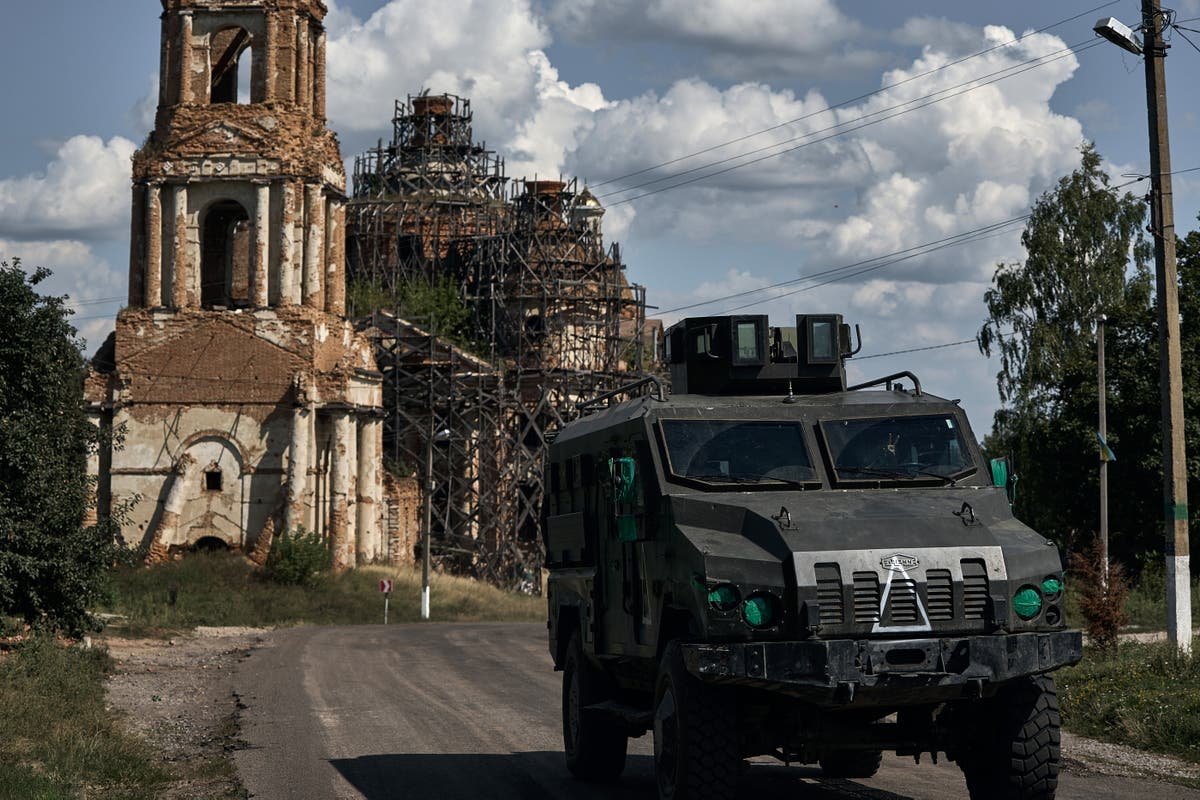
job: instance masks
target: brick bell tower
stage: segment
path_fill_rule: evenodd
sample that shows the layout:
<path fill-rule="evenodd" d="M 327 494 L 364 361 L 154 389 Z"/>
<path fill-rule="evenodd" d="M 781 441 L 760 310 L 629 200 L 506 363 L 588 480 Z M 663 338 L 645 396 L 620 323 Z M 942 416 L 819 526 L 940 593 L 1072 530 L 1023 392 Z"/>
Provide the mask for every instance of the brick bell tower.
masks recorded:
<path fill-rule="evenodd" d="M 152 560 L 192 547 L 225 545 L 265 557 L 275 530 L 306 528 L 326 536 L 338 567 L 382 558 L 381 382 L 370 345 L 345 318 L 345 174 L 337 139 L 325 126 L 325 4 L 320 0 L 163 0 L 160 93 L 155 130 L 134 158 L 129 303 L 118 317 L 116 331 L 95 357 L 87 389 L 96 423 L 123 434 L 124 443 L 95 459 L 101 514 L 134 502 L 124 534 L 129 542 L 149 544 Z"/>

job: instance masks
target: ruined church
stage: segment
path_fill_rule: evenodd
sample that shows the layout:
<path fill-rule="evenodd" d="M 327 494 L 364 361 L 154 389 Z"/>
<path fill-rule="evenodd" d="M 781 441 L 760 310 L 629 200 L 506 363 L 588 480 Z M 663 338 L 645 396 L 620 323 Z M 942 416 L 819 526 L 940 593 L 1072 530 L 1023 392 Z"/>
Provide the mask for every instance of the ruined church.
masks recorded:
<path fill-rule="evenodd" d="M 388 557 L 382 484 L 382 386 L 371 344 L 345 317 L 345 175 L 337 138 L 325 126 L 326 5 L 319 0 L 163 0 L 160 93 L 155 129 L 134 158 L 128 306 L 118 315 L 115 331 L 94 358 L 86 386 L 89 411 L 95 423 L 115 436 L 92 460 L 101 515 L 123 509 L 125 541 L 147 547 L 151 561 L 191 547 L 222 546 L 264 557 L 277 530 L 308 529 L 329 540 L 337 568 Z"/>

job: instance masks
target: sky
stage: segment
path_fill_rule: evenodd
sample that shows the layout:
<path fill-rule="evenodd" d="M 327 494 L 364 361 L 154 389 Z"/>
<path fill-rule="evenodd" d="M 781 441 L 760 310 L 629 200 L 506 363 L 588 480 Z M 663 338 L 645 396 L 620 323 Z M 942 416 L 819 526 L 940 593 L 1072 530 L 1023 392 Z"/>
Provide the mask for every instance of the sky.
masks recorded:
<path fill-rule="evenodd" d="M 1021 261 L 1020 220 L 1034 201 L 1078 165 L 1080 143 L 1094 141 L 1114 181 L 1143 196 L 1149 162 L 1141 59 L 1096 38 L 1091 27 L 1102 15 L 1137 23 L 1138 0 L 980 3 L 877 0 L 338 0 L 329 2 L 329 115 L 347 160 L 389 134 L 393 99 L 426 89 L 471 97 L 477 137 L 506 157 L 510 177 L 569 175 L 585 180 L 606 206 L 605 235 L 622 245 L 630 279 L 647 287 L 651 313 L 671 323 L 689 314 L 764 313 L 785 326 L 799 313 L 839 313 L 862 328 L 863 350 L 849 367 L 852 381 L 912 369 L 932 393 L 962 400 L 978 435 L 988 432 L 997 407 L 996 361 L 984 358 L 973 343 L 887 356 L 882 354 L 972 340 L 986 318 L 983 297 L 998 263 Z M 7 7 L 0 33 L 0 83 L 5 123 L 0 129 L 0 258 L 53 269 L 47 290 L 70 295 L 89 353 L 110 332 L 127 287 L 131 155 L 152 127 L 158 69 L 160 4 L 151 0 L 44 0 Z M 1174 33 L 1167 68 L 1174 170 L 1200 167 L 1200 56 L 1200 32 Z M 1174 180 L 1179 232 L 1200 227 L 1199 170 Z M 1200 29 L 1200 0 L 1173 0 L 1180 24 Z"/>

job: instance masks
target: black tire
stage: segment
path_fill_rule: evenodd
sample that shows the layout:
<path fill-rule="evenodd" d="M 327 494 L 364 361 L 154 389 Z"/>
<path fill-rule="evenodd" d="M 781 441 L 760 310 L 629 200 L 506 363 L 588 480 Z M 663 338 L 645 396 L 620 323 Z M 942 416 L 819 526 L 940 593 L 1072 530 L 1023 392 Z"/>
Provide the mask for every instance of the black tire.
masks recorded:
<path fill-rule="evenodd" d="M 1043 675 L 1019 680 L 1002 688 L 995 698 L 980 705 L 973 727 L 979 732 L 971 740 L 970 748 L 959 757 L 971 800 L 1054 800 L 1061 763 L 1061 717 L 1053 677 Z"/>
<path fill-rule="evenodd" d="M 853 779 L 864 779 L 873 777 L 880 768 L 882 761 L 882 751 L 848 750 L 829 751 L 819 759 L 820 766 L 824 774 L 830 778 Z"/>
<path fill-rule="evenodd" d="M 678 643 L 672 642 L 667 646 L 661 662 L 656 683 L 654 714 L 654 746 L 655 768 L 660 800 L 721 800 L 734 797 L 742 764 L 737 732 L 736 705 L 728 694 L 698 681 L 685 668 Z"/>
<path fill-rule="evenodd" d="M 578 630 L 569 641 L 563 672 L 562 697 L 563 735 L 567 766 L 571 773 L 582 780 L 601 782 L 614 780 L 621 775 L 625 765 L 628 737 L 618 723 L 595 714 L 583 713 L 586 706 L 612 699 L 611 683 L 604 673 L 586 659 Z"/>

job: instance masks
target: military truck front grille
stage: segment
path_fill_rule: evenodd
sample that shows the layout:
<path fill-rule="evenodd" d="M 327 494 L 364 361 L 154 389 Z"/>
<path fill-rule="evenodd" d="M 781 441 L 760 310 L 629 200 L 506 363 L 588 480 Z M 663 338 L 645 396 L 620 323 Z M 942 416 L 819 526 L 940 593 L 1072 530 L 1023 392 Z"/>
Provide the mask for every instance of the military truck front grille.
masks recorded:
<path fill-rule="evenodd" d="M 878 577 L 875 572 L 855 572 L 853 576 L 853 590 L 854 622 L 859 623 L 871 623 L 880 621 L 880 585 Z"/>
<path fill-rule="evenodd" d="M 817 591 L 817 600 L 820 611 L 820 624 L 825 625 L 841 624 L 844 620 L 844 612 L 841 575 L 839 565 L 831 563 L 815 564 Z"/>
<path fill-rule="evenodd" d="M 989 587 L 985 564 L 982 560 L 968 560 L 964 559 L 961 564 L 963 575 L 963 598 L 964 618 L 969 619 L 983 619 L 986 614 L 989 592 Z"/>
<path fill-rule="evenodd" d="M 927 598 L 927 610 L 930 621 L 941 621 L 950 620 L 954 618 L 953 599 L 953 583 L 951 571 L 939 570 L 927 570 L 926 594 Z"/>
<path fill-rule="evenodd" d="M 889 602 L 890 620 L 892 624 L 915 623 L 919 620 L 916 583 L 910 578 L 894 578 L 891 583 L 889 594 Z"/>

